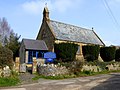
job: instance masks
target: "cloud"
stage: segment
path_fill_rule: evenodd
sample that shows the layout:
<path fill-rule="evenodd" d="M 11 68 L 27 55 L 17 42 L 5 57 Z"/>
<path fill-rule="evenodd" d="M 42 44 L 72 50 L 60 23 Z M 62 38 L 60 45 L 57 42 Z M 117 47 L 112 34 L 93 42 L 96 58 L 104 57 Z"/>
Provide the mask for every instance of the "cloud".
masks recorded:
<path fill-rule="evenodd" d="M 56 0 L 54 3 L 54 7 L 55 5 L 54 9 L 55 8 L 60 12 L 64 12 L 68 10 L 69 9 L 73 9 L 77 7 L 78 5 L 79 7 L 79 5 L 81 1 L 82 0 Z"/>
<path fill-rule="evenodd" d="M 40 14 L 41 11 L 45 5 L 45 3 L 47 3 L 47 7 L 48 6 L 50 10 L 54 10 L 60 12 L 61 13 L 65 12 L 69 9 L 73 9 L 80 6 L 80 4 L 82 0 L 31 0 L 33 1 L 28 1 L 24 3 L 21 5 L 23 10 L 28 13 L 33 14 Z"/>
<path fill-rule="evenodd" d="M 43 2 L 36 0 L 37 1 L 26 2 L 21 5 L 24 11 L 29 13 L 32 14 L 39 14 L 41 9 L 41 7 L 45 4 Z"/>

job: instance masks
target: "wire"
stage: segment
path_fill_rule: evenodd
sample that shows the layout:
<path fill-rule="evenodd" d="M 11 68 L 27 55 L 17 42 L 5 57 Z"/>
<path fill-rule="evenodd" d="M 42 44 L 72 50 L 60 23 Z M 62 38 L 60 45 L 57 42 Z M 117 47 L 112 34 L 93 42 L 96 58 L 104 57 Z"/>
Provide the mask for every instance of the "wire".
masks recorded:
<path fill-rule="evenodd" d="M 103 0 L 104 5 L 108 13 L 112 18 L 112 19 L 114 22 L 114 24 L 118 27 L 116 28 L 120 28 L 120 26 L 112 11 L 110 7 L 109 6 L 108 2 L 105 0 Z"/>

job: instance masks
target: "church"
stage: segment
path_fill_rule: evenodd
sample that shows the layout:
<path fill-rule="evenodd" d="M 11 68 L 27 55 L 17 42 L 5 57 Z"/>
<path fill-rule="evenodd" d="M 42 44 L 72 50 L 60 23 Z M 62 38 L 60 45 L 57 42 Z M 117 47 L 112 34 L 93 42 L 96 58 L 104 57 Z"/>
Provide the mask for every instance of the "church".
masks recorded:
<path fill-rule="evenodd" d="M 103 42 L 95 32 L 92 28 L 92 30 L 84 28 L 78 26 L 72 25 L 57 21 L 51 20 L 49 16 L 49 11 L 47 7 L 45 7 L 43 11 L 43 20 L 38 34 L 36 40 L 44 40 L 47 46 L 49 51 L 54 51 L 54 44 L 57 43 L 68 42 L 72 42 L 76 44 L 78 44 L 78 50 L 76 54 L 76 58 L 78 58 L 82 56 L 82 46 L 85 45 L 89 44 L 90 45 L 96 45 L 105 46 L 105 44 Z"/>

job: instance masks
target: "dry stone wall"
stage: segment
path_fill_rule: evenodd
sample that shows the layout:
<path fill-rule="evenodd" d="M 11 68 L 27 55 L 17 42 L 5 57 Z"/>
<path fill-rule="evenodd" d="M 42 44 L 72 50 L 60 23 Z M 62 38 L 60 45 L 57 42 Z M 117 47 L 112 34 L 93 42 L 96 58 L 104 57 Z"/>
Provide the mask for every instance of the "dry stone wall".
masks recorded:
<path fill-rule="evenodd" d="M 62 75 L 69 74 L 69 73 L 68 69 L 64 66 L 55 65 L 53 64 L 46 64 L 42 65 L 39 65 L 38 68 L 38 72 L 40 75 L 49 76 L 53 76 Z"/>
<path fill-rule="evenodd" d="M 5 66 L 7 67 L 2 68 L 4 69 L 0 68 L 0 77 L 9 77 L 11 75 L 11 71 L 9 67 L 10 66 Z"/>

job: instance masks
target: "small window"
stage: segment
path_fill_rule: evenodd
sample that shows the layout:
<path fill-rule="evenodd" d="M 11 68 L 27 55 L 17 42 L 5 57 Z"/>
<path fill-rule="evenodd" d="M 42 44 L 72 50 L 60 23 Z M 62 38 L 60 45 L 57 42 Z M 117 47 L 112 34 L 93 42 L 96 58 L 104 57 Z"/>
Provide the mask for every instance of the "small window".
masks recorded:
<path fill-rule="evenodd" d="M 33 55 L 32 51 L 28 51 L 28 63 L 32 63 L 34 61 L 32 59 Z"/>
<path fill-rule="evenodd" d="M 36 58 L 36 51 L 34 51 L 32 53 L 34 58 L 35 56 Z"/>
<path fill-rule="evenodd" d="M 80 46 L 78 46 L 77 54 L 80 54 Z"/>
<path fill-rule="evenodd" d="M 42 58 L 43 56 L 42 52 L 38 52 L 37 57 L 38 58 Z"/>

